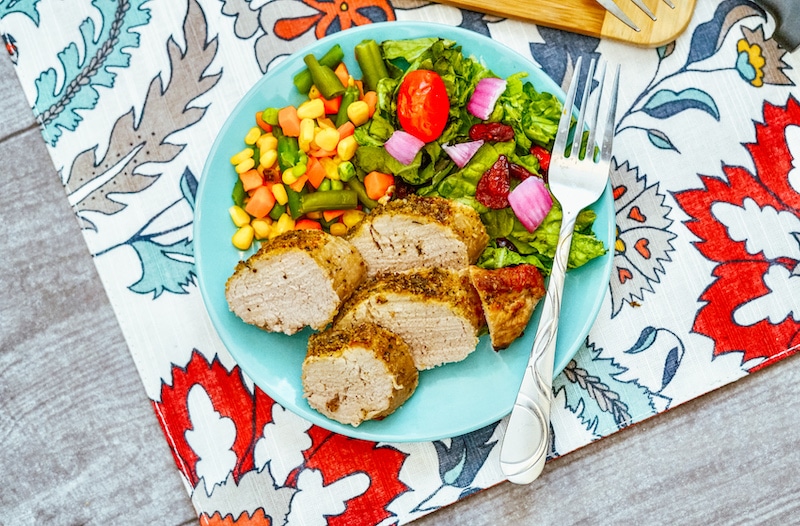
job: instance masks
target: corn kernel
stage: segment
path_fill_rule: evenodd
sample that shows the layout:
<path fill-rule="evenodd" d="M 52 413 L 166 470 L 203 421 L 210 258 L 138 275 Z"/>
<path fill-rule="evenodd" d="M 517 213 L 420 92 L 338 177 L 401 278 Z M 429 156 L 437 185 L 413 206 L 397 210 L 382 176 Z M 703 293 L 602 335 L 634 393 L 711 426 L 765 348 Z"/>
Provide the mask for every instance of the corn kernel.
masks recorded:
<path fill-rule="evenodd" d="M 314 141 L 320 149 L 332 152 L 336 150 L 340 135 L 337 129 L 333 128 L 320 128 L 317 132 L 314 138 Z"/>
<path fill-rule="evenodd" d="M 251 157 L 249 157 L 239 163 L 235 166 L 235 170 L 237 174 L 242 174 L 255 167 L 255 160 Z"/>
<path fill-rule="evenodd" d="M 285 205 L 288 201 L 288 195 L 285 188 L 283 184 L 279 183 L 272 185 L 271 190 L 277 202 L 281 205 Z"/>
<path fill-rule="evenodd" d="M 330 233 L 335 236 L 341 236 L 347 233 L 348 227 L 344 223 L 338 222 L 330 225 Z"/>
<path fill-rule="evenodd" d="M 369 107 L 367 103 L 363 101 L 355 101 L 349 105 L 346 111 L 349 119 L 355 126 L 360 126 L 367 122 L 369 118 Z"/>
<path fill-rule="evenodd" d="M 254 145 L 257 141 L 261 135 L 261 129 L 258 127 L 253 127 L 247 133 L 244 140 L 245 144 L 250 145 Z"/>
<path fill-rule="evenodd" d="M 341 159 L 343 161 L 349 161 L 353 157 L 358 146 L 355 136 L 351 135 L 346 137 L 340 141 L 337 146 L 337 154 Z"/>
<path fill-rule="evenodd" d="M 261 136 L 256 143 L 258 147 L 262 152 L 268 150 L 276 150 L 278 142 L 277 138 L 271 133 L 266 133 Z"/>
<path fill-rule="evenodd" d="M 254 235 L 256 239 L 261 240 L 268 238 L 271 230 L 271 221 L 265 218 L 259 218 L 253 219 L 250 224 L 254 231 Z"/>
<path fill-rule="evenodd" d="M 287 185 L 290 185 L 296 182 L 300 175 L 294 175 L 294 170 L 291 168 L 289 168 L 282 173 L 282 182 Z"/>
<path fill-rule="evenodd" d="M 315 121 L 309 118 L 301 119 L 300 126 L 300 130 L 298 138 L 298 143 L 301 150 L 308 153 L 311 144 L 314 139 L 316 126 Z"/>
<path fill-rule="evenodd" d="M 308 95 L 309 99 L 316 99 L 320 97 L 321 97 L 321 93 L 319 89 L 315 86 L 317 85 L 312 85 L 312 86 L 309 91 Z"/>
<path fill-rule="evenodd" d="M 294 229 L 295 222 L 289 214 L 283 213 L 279 218 L 272 226 L 269 234 L 269 238 L 272 239 L 277 236 L 281 234 Z"/>
<path fill-rule="evenodd" d="M 302 120 L 307 118 L 310 119 L 316 119 L 325 116 L 325 111 L 324 102 L 319 98 L 311 99 L 302 103 L 297 109 L 297 117 Z"/>
<path fill-rule="evenodd" d="M 327 157 L 319 158 L 320 165 L 321 164 L 325 170 L 327 179 L 335 180 L 339 180 L 340 178 L 338 171 L 338 166 L 336 162 L 332 159 Z"/>
<path fill-rule="evenodd" d="M 233 222 L 237 227 L 241 227 L 245 225 L 250 223 L 250 215 L 242 208 L 238 206 L 234 205 L 229 208 L 229 213 Z"/>
<path fill-rule="evenodd" d="M 264 151 L 263 149 L 260 159 L 259 164 L 263 168 L 267 169 L 271 168 L 277 160 L 278 155 L 277 150 L 272 149 Z"/>
<path fill-rule="evenodd" d="M 231 164 L 236 165 L 240 164 L 243 161 L 248 158 L 252 158 L 254 154 L 254 150 L 250 148 L 246 148 L 232 156 L 230 160 Z"/>
<path fill-rule="evenodd" d="M 320 128 L 331 128 L 336 129 L 336 127 L 333 121 L 328 117 L 317 118 L 317 123 Z"/>
<path fill-rule="evenodd" d="M 360 210 L 352 209 L 345 212 L 342 217 L 342 221 L 349 229 L 355 225 L 364 218 L 366 214 Z"/>
<path fill-rule="evenodd" d="M 252 244 L 254 236 L 254 229 L 250 224 L 246 224 L 237 230 L 232 237 L 232 243 L 238 250 L 248 250 Z"/>

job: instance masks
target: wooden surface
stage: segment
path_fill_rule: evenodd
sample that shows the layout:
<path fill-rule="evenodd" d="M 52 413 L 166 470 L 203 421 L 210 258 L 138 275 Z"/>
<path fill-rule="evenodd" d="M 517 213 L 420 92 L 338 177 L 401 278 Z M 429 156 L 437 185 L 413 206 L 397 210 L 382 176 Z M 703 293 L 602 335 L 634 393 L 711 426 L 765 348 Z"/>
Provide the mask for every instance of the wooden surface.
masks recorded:
<path fill-rule="evenodd" d="M 170 526 L 197 524 L 196 517 L 131 359 L 80 232 L 7 57 L 0 54 L 0 160 L 0 260 L 2 264 L 0 306 L 0 520 L 2 526 L 145 524 Z M 543 476 L 528 487 L 500 484 L 416 521 L 414 525 L 619 524 L 683 524 L 692 525 L 767 524 L 797 524 L 800 516 L 800 452 L 797 427 L 800 392 L 800 356 L 795 356 L 742 380 L 547 464 Z"/>
<path fill-rule="evenodd" d="M 505 17 L 517 18 L 541 25 L 598 37 L 609 38 L 644 47 L 657 47 L 670 42 L 685 30 L 691 18 L 697 0 L 672 0 L 675 8 L 671 8 L 662 0 L 643 0 L 644 4 L 655 14 L 657 20 L 653 21 L 638 7 L 630 0 L 614 0 L 621 9 L 640 28 L 639 32 L 635 31 L 607 11 L 595 0 L 505 0 L 501 2 L 490 2 L 486 0 L 444 0 L 445 3 L 472 10 L 485 12 Z"/>

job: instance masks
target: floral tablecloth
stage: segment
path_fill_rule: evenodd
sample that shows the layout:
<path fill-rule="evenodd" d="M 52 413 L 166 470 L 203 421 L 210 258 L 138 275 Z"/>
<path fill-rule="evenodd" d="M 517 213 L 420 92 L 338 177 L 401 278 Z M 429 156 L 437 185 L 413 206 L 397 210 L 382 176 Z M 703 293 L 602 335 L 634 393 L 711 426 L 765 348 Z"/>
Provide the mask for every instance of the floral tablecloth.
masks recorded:
<path fill-rule="evenodd" d="M 552 458 L 564 454 L 790 356 L 800 348 L 800 95 L 791 57 L 770 38 L 775 23 L 759 6 L 747 0 L 699 1 L 691 25 L 676 41 L 657 49 L 643 49 L 419 0 L 198 0 L 158 2 L 143 0 L 0 0 L 0 30 L 91 252 L 181 476 L 203 524 L 403 524 L 503 480 L 497 461 L 505 420 L 454 438 L 423 443 L 376 443 L 339 436 L 307 422 L 278 405 L 243 374 L 216 335 L 201 300 L 193 263 L 192 224 L 196 190 L 208 149 L 229 112 L 253 83 L 285 56 L 332 32 L 379 21 L 424 20 L 460 26 L 490 36 L 529 57 L 560 85 L 577 58 L 601 56 L 624 65 L 612 170 L 617 230 L 611 281 L 598 320 L 576 356 L 554 383 Z"/>

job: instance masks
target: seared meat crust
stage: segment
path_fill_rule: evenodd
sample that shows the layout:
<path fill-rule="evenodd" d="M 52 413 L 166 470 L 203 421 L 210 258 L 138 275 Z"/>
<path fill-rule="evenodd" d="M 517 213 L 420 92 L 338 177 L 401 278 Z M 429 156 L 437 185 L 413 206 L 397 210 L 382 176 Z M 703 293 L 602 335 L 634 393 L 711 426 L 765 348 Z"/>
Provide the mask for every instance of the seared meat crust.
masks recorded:
<path fill-rule="evenodd" d="M 416 270 L 400 273 L 382 273 L 364 282 L 344 304 L 334 321 L 334 327 L 343 328 L 365 322 L 372 322 L 396 333 L 409 345 L 416 367 L 421 370 L 432 368 L 445 363 L 460 361 L 467 357 L 476 347 L 479 333 L 484 323 L 480 300 L 470 281 L 466 270 L 456 271 L 433 268 Z"/>
<path fill-rule="evenodd" d="M 475 262 L 488 243 L 488 236 L 477 212 L 469 206 L 439 197 L 422 197 L 410 195 L 404 199 L 394 200 L 376 208 L 349 232 L 348 239 L 359 251 L 367 264 L 369 277 L 382 272 L 398 272 L 424 267 L 429 268 L 436 267 L 460 270 Z"/>
<path fill-rule="evenodd" d="M 418 384 L 418 373 L 407 345 L 399 336 L 374 324 L 366 323 L 342 330 L 330 329 L 310 336 L 307 354 L 302 367 L 302 381 L 305 397 L 311 407 L 328 417 L 341 423 L 357 426 L 365 420 L 382 418 L 392 413 L 412 395 Z"/>
<path fill-rule="evenodd" d="M 469 271 L 471 280 L 481 299 L 483 310 L 493 347 L 497 350 L 506 348 L 522 334 L 528 323 L 534 309 L 545 293 L 544 280 L 540 272 L 535 266 L 526 264 L 513 267 L 506 267 L 494 270 L 489 270 L 470 265 Z"/>

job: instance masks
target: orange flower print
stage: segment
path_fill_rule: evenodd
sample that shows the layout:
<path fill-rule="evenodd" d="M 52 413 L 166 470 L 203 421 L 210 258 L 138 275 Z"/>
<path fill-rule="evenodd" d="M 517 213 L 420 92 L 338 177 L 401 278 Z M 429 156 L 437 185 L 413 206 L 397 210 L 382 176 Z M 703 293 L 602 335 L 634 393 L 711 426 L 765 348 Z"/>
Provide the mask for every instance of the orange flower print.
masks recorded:
<path fill-rule="evenodd" d="M 292 40 L 307 32 L 314 26 L 315 38 L 320 39 L 330 34 L 356 26 L 369 24 L 374 22 L 389 21 L 395 21 L 395 14 L 388 0 L 303 0 L 303 3 L 316 10 L 316 14 L 296 18 L 282 19 L 278 20 L 274 27 L 274 34 L 285 40 Z"/>

